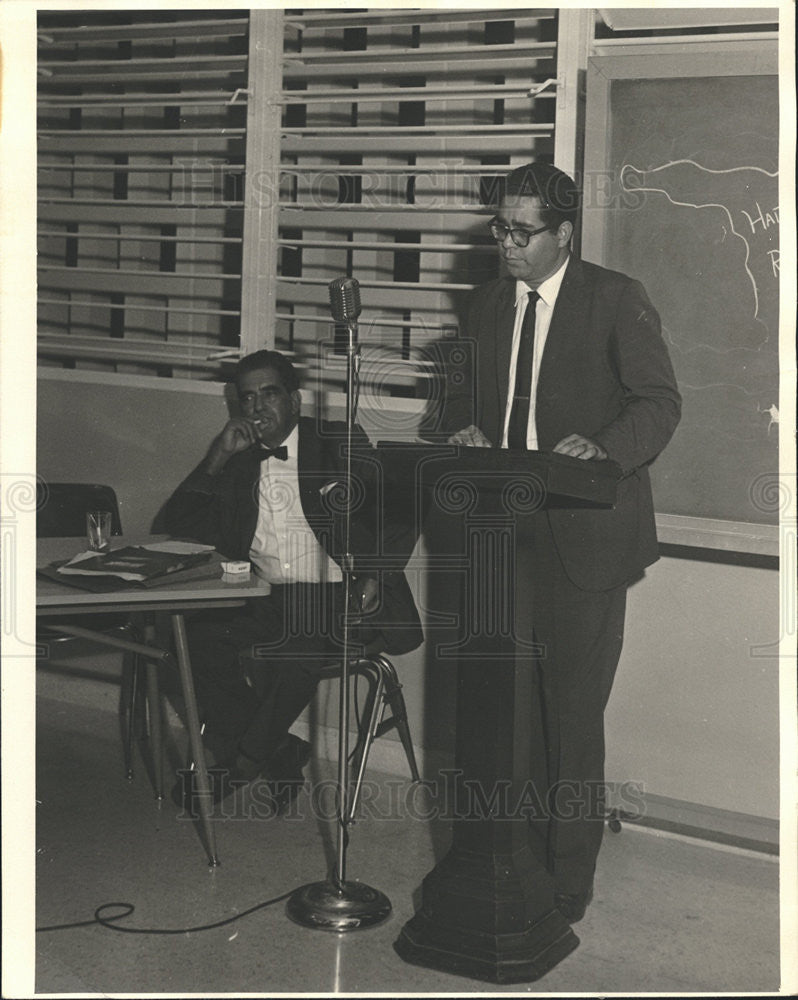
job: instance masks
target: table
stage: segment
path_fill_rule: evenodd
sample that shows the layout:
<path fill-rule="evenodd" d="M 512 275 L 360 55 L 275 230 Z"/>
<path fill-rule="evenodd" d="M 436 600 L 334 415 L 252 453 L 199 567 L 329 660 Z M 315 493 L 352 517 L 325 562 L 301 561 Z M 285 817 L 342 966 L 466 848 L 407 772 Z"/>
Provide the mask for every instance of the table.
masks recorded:
<path fill-rule="evenodd" d="M 77 626 L 61 624 L 48 626 L 54 631 L 84 637 L 105 645 L 135 652 L 148 658 L 148 676 L 153 687 L 155 683 L 154 662 L 168 660 L 171 654 L 155 645 L 153 616 L 158 613 L 170 615 L 177 662 L 186 709 L 186 717 L 190 746 L 197 773 L 198 801 L 201 821 L 211 866 L 218 865 L 215 836 L 211 820 L 211 793 L 201 735 L 199 718 L 187 642 L 184 614 L 190 610 L 240 606 L 249 598 L 268 595 L 270 586 L 252 575 L 239 582 L 223 579 L 219 556 L 215 553 L 207 567 L 207 577 L 178 581 L 166 581 L 160 585 L 146 588 L 131 584 L 129 588 L 100 593 L 92 592 L 37 576 L 36 601 L 37 617 L 44 619 L 74 612 L 82 616 L 115 612 L 135 615 L 144 622 L 145 643 L 136 643 Z M 68 559 L 84 548 L 79 538 L 42 538 L 37 541 L 37 566 L 45 566 L 59 559 Z M 164 540 L 164 536 L 131 539 L 113 538 L 113 548 Z M 156 760 L 160 760 L 160 750 L 156 745 Z"/>

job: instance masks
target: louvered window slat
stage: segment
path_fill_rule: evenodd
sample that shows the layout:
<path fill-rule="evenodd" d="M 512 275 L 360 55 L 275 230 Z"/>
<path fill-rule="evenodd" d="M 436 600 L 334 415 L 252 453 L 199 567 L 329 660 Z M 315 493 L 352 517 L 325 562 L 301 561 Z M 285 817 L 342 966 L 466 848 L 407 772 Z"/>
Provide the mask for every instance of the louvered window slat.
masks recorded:
<path fill-rule="evenodd" d="M 74 137 L 65 135 L 54 136 L 45 134 L 40 138 L 38 146 L 40 155 L 47 154 L 67 156 L 72 155 L 114 154 L 119 155 L 124 153 L 139 156 L 156 155 L 171 156 L 179 154 L 189 155 L 201 162 L 203 157 L 232 155 L 236 151 L 230 149 L 231 141 L 229 134 L 222 135 L 210 130 L 205 137 L 187 134 L 170 134 L 155 132 L 143 135 L 123 133 L 106 137 L 101 134 Z"/>
<path fill-rule="evenodd" d="M 38 24 L 39 310 L 40 357 L 48 364 L 68 363 L 115 371 L 203 378 L 219 376 L 219 349 L 237 349 L 240 341 L 241 264 L 243 251 L 249 11 L 152 11 L 40 11 Z"/>
<path fill-rule="evenodd" d="M 216 243 L 235 245 L 241 241 L 235 237 L 202 236 L 195 232 L 189 235 L 176 236 L 172 235 L 138 235 L 129 238 L 134 238 L 139 242 L 165 243 L 169 242 Z M 120 236 L 116 234 L 102 233 L 91 233 L 91 241 L 120 241 Z M 59 237 L 64 238 L 64 234 L 54 230 L 46 230 L 39 228 L 39 235 L 43 237 Z"/>
<path fill-rule="evenodd" d="M 503 21 L 508 20 L 536 22 L 556 17 L 554 9 L 544 10 L 509 8 L 456 10 L 450 9 L 421 8 L 410 10 L 404 9 L 384 10 L 329 11 L 321 12 L 317 10 L 293 11 L 286 13 L 286 24 L 288 29 L 303 29 L 313 27 L 357 27 L 363 25 L 406 25 L 442 23 L 447 26 L 465 22 Z"/>
<path fill-rule="evenodd" d="M 172 296 L 166 311 L 175 314 L 193 314 L 207 316 L 217 316 L 236 317 L 240 316 L 240 308 L 229 308 L 225 309 L 212 306 L 206 307 L 196 304 L 193 296 L 182 299 L 177 296 Z M 101 304 L 73 296 L 69 300 L 69 305 L 98 309 L 106 308 Z M 165 309 L 163 305 L 148 305 L 136 300 L 133 306 L 137 312 L 152 312 L 163 313 Z M 46 293 L 39 296 L 38 301 L 39 305 L 64 305 L 64 300 L 54 297 L 50 298 Z M 65 345 L 75 340 L 63 338 Z M 46 339 L 48 335 L 40 334 L 41 339 Z"/>
<path fill-rule="evenodd" d="M 202 297 L 220 299 L 225 293 L 225 282 L 240 281 L 240 274 L 226 274 L 220 275 L 195 271 L 189 274 L 164 273 L 148 269 L 130 270 L 103 268 L 82 268 L 77 272 L 71 268 L 52 268 L 44 266 L 39 271 L 39 287 L 45 289 L 72 290 L 78 292 L 92 291 L 132 295 L 140 294 L 142 287 L 146 283 L 148 294 L 167 296 L 192 296 L 200 284 Z"/>
<path fill-rule="evenodd" d="M 170 32 L 167 37 L 174 39 L 210 36 L 216 38 L 222 35 L 231 38 L 237 35 L 246 37 L 249 23 L 240 14 L 236 17 L 215 16 L 209 20 L 193 20 L 189 16 L 179 21 L 170 20 Z M 101 24 L 83 21 L 79 28 L 81 39 L 95 42 L 124 41 L 148 39 L 159 41 L 165 37 L 163 23 L 133 23 L 117 26 L 111 23 Z M 51 49 L 62 45 L 72 48 L 75 42 L 75 25 L 59 26 L 51 19 L 40 21 L 39 36 Z"/>
<path fill-rule="evenodd" d="M 49 223 L 62 222 L 71 223 L 102 224 L 113 226 L 136 224 L 148 227 L 144 234 L 153 233 L 153 210 L 148 206 L 105 204 L 95 201 L 88 207 L 85 201 L 73 203 L 46 202 L 39 205 L 39 219 Z M 220 234 L 225 231 L 225 226 L 235 221 L 226 210 L 215 207 L 210 207 L 199 212 L 194 207 L 159 207 L 156 224 L 183 227 L 188 230 L 186 235 L 190 238 L 199 227 L 215 231 Z M 136 236 L 135 232 L 115 229 L 115 233 L 120 239 L 133 240 Z M 85 237 L 91 239 L 94 235 L 89 231 Z M 81 235 L 64 232 L 65 236 Z"/>
<path fill-rule="evenodd" d="M 475 86 L 452 87 L 448 86 L 412 87 L 401 89 L 389 88 L 373 89 L 357 88 L 357 104 L 373 101 L 383 102 L 390 100 L 405 101 L 414 96 L 426 98 L 426 100 L 469 101 L 477 97 L 494 99 L 501 98 L 527 99 L 530 91 L 521 89 L 517 86 L 498 84 L 490 88 Z M 352 103 L 352 91 L 328 88 L 321 95 L 306 91 L 299 94 L 286 94 L 281 102 L 285 105 L 340 102 Z"/>
<path fill-rule="evenodd" d="M 300 58 L 289 57 L 287 63 L 290 68 L 292 61 L 307 65 L 322 62 L 329 68 L 339 71 L 338 64 L 345 63 L 347 70 L 359 71 L 364 64 L 373 65 L 378 58 L 384 70 L 385 64 L 403 63 L 399 70 L 403 73 L 417 72 L 420 66 L 425 66 L 433 59 L 442 57 L 446 60 L 455 63 L 476 58 L 480 67 L 486 66 L 507 65 L 504 61 L 508 58 L 518 60 L 524 55 L 528 58 L 537 54 L 550 54 L 556 46 L 551 43 L 528 42 L 515 45 L 498 45 L 487 48 L 483 46 L 434 43 L 420 53 L 418 49 L 401 46 L 394 48 L 378 45 L 367 51 L 328 51 L 303 53 Z"/>

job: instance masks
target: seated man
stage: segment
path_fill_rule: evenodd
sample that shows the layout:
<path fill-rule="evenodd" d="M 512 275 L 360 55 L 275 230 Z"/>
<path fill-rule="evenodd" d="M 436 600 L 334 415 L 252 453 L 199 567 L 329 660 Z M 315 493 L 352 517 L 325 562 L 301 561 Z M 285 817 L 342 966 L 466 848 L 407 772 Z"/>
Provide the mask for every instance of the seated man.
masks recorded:
<path fill-rule="evenodd" d="M 242 415 L 229 420 L 210 446 L 205 458 L 178 488 L 166 506 L 166 529 L 174 536 L 196 539 L 214 546 L 229 559 L 250 561 L 256 574 L 272 586 L 268 596 L 253 599 L 243 608 L 208 613 L 188 623 L 189 645 L 206 745 L 217 766 L 210 772 L 215 803 L 244 783 L 262 775 L 269 781 L 277 812 L 285 809 L 303 785 L 302 768 L 309 760 L 309 745 L 288 732 L 315 692 L 319 669 L 341 653 L 344 594 L 342 566 L 346 550 L 343 524 L 346 505 L 346 425 L 300 416 L 301 399 L 297 373 L 289 360 L 277 351 L 262 350 L 241 359 L 234 376 Z M 415 649 L 422 639 L 419 617 L 402 569 L 414 541 L 409 525 L 383 525 L 380 485 L 367 436 L 356 426 L 353 439 L 350 539 L 354 596 L 360 624 L 359 641 L 377 644 L 382 652 L 399 653 Z M 179 805 L 193 801 L 193 772 L 172 793 Z"/>

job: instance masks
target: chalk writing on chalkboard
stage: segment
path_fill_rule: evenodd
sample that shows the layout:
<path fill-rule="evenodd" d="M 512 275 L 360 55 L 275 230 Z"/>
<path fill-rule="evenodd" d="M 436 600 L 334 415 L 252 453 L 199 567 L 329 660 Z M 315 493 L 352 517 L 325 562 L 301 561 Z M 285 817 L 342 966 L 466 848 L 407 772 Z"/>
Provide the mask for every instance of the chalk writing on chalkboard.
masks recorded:
<path fill-rule="evenodd" d="M 627 163 L 621 169 L 621 185 L 626 192 L 649 192 L 663 195 L 674 205 L 722 211 L 728 220 L 731 234 L 743 241 L 745 248 L 744 268 L 751 282 L 755 301 L 754 316 L 771 332 L 776 333 L 778 317 L 779 233 L 778 174 L 755 166 L 747 166 L 721 170 L 707 168 L 692 160 L 682 159 L 644 170 Z"/>
<path fill-rule="evenodd" d="M 649 208 L 661 212 L 669 205 L 714 214 L 721 234 L 717 244 L 717 253 L 722 254 L 726 240 L 738 240 L 743 253 L 728 256 L 728 275 L 733 284 L 748 284 L 752 298 L 744 299 L 744 311 L 735 325 L 702 323 L 699 337 L 694 329 L 679 324 L 669 327 L 665 316 L 665 335 L 679 352 L 693 356 L 689 378 L 683 381 L 683 390 L 693 392 L 725 386 L 740 389 L 741 361 L 732 349 L 759 351 L 772 346 L 778 334 L 779 290 L 779 228 L 778 173 L 756 166 L 743 166 L 720 169 L 711 168 L 691 159 L 678 159 L 645 169 L 626 161 L 620 170 L 620 185 L 625 194 L 647 195 L 654 199 Z M 777 387 L 774 381 L 770 399 L 761 395 L 768 390 L 761 382 L 757 387 L 756 412 L 768 418 L 766 434 L 778 423 Z M 699 352 L 707 352 L 711 365 L 696 364 Z M 682 220 L 681 225 L 689 232 L 689 221 Z"/>

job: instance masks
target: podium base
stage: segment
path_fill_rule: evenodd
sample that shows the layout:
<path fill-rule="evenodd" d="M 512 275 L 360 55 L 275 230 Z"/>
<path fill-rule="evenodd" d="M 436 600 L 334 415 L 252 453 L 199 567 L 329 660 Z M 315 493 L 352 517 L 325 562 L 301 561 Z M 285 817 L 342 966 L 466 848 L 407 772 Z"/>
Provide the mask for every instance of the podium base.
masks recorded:
<path fill-rule="evenodd" d="M 394 947 L 399 956 L 409 963 L 498 984 L 535 981 L 549 971 L 578 946 L 579 940 L 564 917 L 554 909 L 529 927 L 525 932 L 493 936 L 459 927 L 445 927 L 428 919 L 421 911 L 405 925 Z"/>
<path fill-rule="evenodd" d="M 287 915 L 295 922 L 309 928 L 341 932 L 368 928 L 384 921 L 391 914 L 391 903 L 383 893 L 362 883 L 345 881 L 339 890 L 330 880 L 303 885 L 293 893 L 286 904 Z"/>

